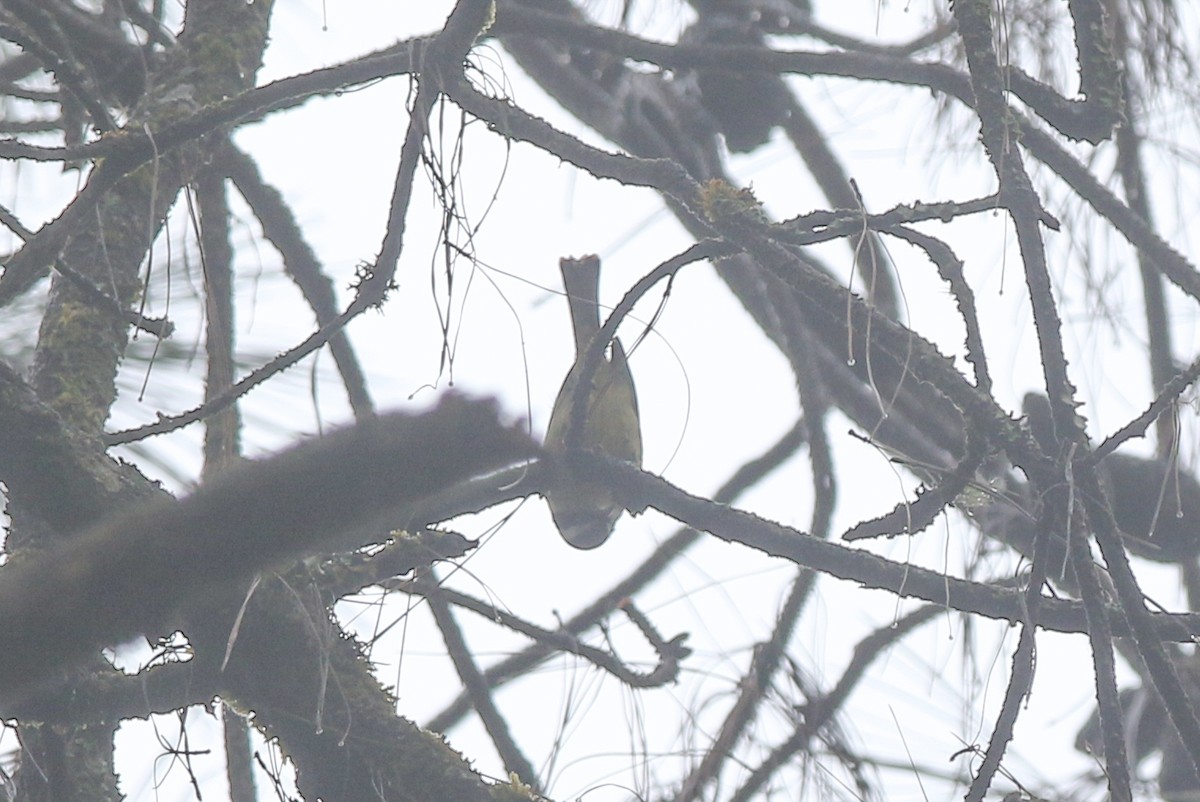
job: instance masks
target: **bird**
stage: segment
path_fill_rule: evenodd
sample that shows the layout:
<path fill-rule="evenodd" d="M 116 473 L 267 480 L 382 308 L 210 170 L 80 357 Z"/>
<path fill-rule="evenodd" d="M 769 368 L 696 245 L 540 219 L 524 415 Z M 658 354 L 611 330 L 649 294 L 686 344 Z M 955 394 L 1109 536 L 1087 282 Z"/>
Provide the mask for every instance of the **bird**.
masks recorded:
<path fill-rule="evenodd" d="M 1102 459 L 1097 466 L 1101 482 L 1110 503 L 1114 519 L 1125 538 L 1125 542 L 1132 553 L 1155 561 L 1177 563 L 1193 560 L 1200 554 L 1200 482 L 1172 461 L 1113 453 Z M 1048 455 L 1056 457 L 1061 449 L 1061 439 L 1056 434 L 1048 399 L 1039 393 L 1028 393 L 1023 400 L 1023 409 L 1033 437 Z"/>
<path fill-rule="evenodd" d="M 563 258 L 560 265 L 572 322 L 576 359 L 563 382 L 553 406 L 545 440 L 545 448 L 550 455 L 566 453 L 570 449 L 593 451 L 640 466 L 643 448 L 636 392 L 625 352 L 619 339 L 613 338 L 609 354 L 602 357 L 584 388 L 580 388 L 583 357 L 601 328 L 598 295 L 600 260 L 595 254 L 578 258 Z M 580 549 L 595 549 L 608 539 L 624 508 L 614 500 L 610 487 L 583 476 L 584 468 L 560 462 L 545 495 L 555 524 L 566 543 Z M 581 421 L 571 425 L 577 388 L 586 394 Z"/>
<path fill-rule="evenodd" d="M 772 130 L 787 119 L 793 100 L 787 87 L 779 75 L 755 70 L 737 70 L 734 64 L 732 69 L 699 69 L 694 73 L 700 101 L 715 127 L 724 135 L 728 150 L 737 153 L 749 153 L 769 141 Z M 767 49 L 767 43 L 749 11 L 733 6 L 728 8 L 717 8 L 705 14 L 681 35 L 680 44 L 757 47 Z"/>

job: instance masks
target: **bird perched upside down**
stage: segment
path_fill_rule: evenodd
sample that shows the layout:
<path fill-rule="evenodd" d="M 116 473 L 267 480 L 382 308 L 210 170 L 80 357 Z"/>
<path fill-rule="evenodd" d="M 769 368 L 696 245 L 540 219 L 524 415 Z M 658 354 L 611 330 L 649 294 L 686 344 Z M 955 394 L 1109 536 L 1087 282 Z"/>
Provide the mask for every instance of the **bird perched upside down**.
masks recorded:
<path fill-rule="evenodd" d="M 581 387 L 583 357 L 601 327 L 597 300 L 600 262 L 598 256 L 586 256 L 578 259 L 562 259 L 560 263 L 573 326 L 576 360 L 565 379 L 554 404 L 545 439 L 545 449 L 551 453 L 564 453 L 570 448 L 595 451 L 641 466 L 642 443 L 636 393 L 624 350 L 619 339 L 613 338 L 610 355 L 601 358 L 585 387 Z M 616 503 L 609 488 L 582 475 L 582 468 L 562 464 L 549 485 L 546 496 L 554 522 L 563 538 L 575 548 L 590 549 L 599 546 L 610 536 L 623 508 Z M 577 392 L 586 394 L 580 422 L 571 421 Z"/>
<path fill-rule="evenodd" d="M 779 74 L 749 68 L 741 69 L 738 63 L 729 63 L 721 69 L 696 69 L 695 78 L 701 104 L 717 130 L 724 135 L 727 146 L 732 153 L 748 153 L 767 143 L 774 128 L 784 123 L 794 102 L 789 90 Z M 679 44 L 752 47 L 767 49 L 765 37 L 757 25 L 755 9 L 749 5 L 729 3 L 705 10 L 698 21 L 684 31 Z"/>

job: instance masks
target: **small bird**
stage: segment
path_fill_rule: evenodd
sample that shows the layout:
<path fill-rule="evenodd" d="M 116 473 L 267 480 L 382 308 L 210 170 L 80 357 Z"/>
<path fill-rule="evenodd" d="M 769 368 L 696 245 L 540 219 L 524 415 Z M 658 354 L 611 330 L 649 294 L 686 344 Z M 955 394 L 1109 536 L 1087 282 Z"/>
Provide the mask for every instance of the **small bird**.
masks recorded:
<path fill-rule="evenodd" d="M 697 69 L 695 76 L 701 104 L 718 130 L 724 135 L 727 146 L 732 153 L 748 153 L 768 142 L 773 129 L 787 119 L 793 100 L 789 90 L 779 75 L 755 70 L 738 70 L 736 64 L 730 64 L 726 69 Z M 681 35 L 679 44 L 757 47 L 767 49 L 767 42 L 755 23 L 752 9 L 732 5 L 728 8 L 718 7 L 707 12 Z"/>
<path fill-rule="evenodd" d="M 1098 463 L 1099 476 L 1110 501 L 1114 518 L 1130 551 L 1145 558 L 1163 562 L 1180 562 L 1194 560 L 1200 552 L 1200 483 L 1183 468 L 1162 459 L 1147 459 L 1114 452 Z M 1049 401 L 1044 395 L 1029 392 L 1023 400 L 1023 409 L 1034 438 L 1050 456 L 1056 456 L 1062 446 L 1051 417 Z"/>
<path fill-rule="evenodd" d="M 602 357 L 585 388 L 579 388 L 582 358 L 600 329 L 600 315 L 597 301 L 600 261 L 596 255 L 576 259 L 564 258 L 560 262 L 574 333 L 576 361 L 568 373 L 556 398 L 546 433 L 545 448 L 550 453 L 565 453 L 573 427 L 577 433 L 571 446 L 578 449 L 595 451 L 641 466 L 642 440 L 635 388 L 623 348 L 619 340 L 613 338 L 610 356 Z M 595 548 L 607 540 L 623 509 L 614 499 L 609 487 L 580 475 L 581 469 L 563 465 L 545 493 L 553 519 L 566 543 L 581 549 Z M 587 394 L 582 421 L 572 427 L 572 412 L 577 388 Z"/>

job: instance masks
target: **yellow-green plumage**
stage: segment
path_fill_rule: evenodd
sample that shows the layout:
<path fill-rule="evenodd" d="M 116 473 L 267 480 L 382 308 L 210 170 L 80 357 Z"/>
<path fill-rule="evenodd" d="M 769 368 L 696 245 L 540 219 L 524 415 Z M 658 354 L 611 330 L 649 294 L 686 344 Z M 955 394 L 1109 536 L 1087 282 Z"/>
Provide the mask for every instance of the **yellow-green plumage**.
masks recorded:
<path fill-rule="evenodd" d="M 586 390 L 588 397 L 576 442 L 571 446 L 584 450 L 594 450 L 641 466 L 642 444 L 635 389 L 624 351 L 619 340 L 614 338 L 610 355 L 601 359 Z M 600 261 L 595 255 L 577 259 L 562 259 L 560 265 L 569 302 L 575 342 L 576 360 L 558 393 L 549 422 L 545 443 L 546 450 L 560 453 L 565 450 L 571 427 L 571 413 L 580 376 L 580 359 L 600 329 L 600 317 L 597 302 Z M 577 548 L 589 549 L 598 546 L 608 538 L 622 511 L 605 485 L 590 481 L 564 466 L 548 488 L 547 499 L 555 524 L 566 541 Z"/>

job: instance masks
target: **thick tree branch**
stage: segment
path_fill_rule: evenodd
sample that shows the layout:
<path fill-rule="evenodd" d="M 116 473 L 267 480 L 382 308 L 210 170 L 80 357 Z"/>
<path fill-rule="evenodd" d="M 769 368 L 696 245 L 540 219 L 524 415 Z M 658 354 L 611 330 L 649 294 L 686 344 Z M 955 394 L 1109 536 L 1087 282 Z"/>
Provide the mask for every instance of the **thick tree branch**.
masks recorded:
<path fill-rule="evenodd" d="M 0 617 L 11 623 L 0 634 L 0 699 L 16 699 L 22 688 L 48 677 L 88 651 L 145 632 L 161 631 L 187 600 L 242 583 L 255 573 L 347 537 L 382 526 L 413 502 L 442 488 L 533 454 L 532 444 L 515 430 L 502 428 L 489 404 L 450 399 L 423 416 L 390 415 L 297 448 L 271 460 L 228 471 L 183 501 L 146 504 L 89 530 L 63 546 L 6 569 L 0 577 Z"/>

